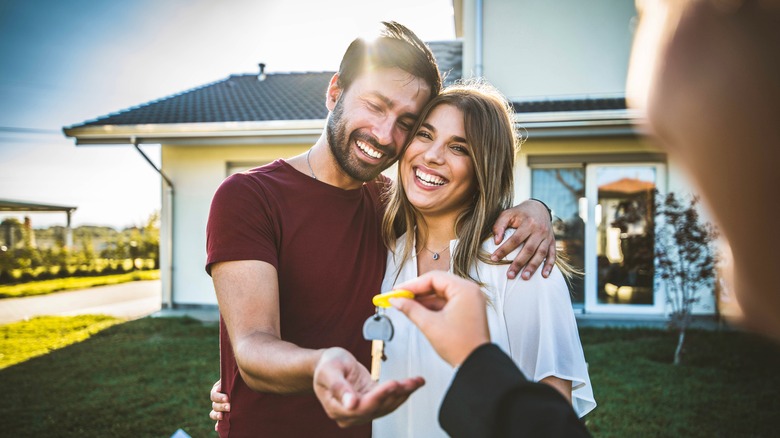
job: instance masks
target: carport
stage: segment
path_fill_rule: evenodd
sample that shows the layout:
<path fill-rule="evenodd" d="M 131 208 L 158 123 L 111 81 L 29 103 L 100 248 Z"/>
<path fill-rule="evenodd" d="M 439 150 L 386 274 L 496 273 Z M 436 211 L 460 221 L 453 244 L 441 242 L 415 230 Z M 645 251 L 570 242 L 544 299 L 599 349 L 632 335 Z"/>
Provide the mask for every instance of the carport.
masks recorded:
<path fill-rule="evenodd" d="M 78 208 L 74 206 L 66 206 L 50 204 L 36 203 L 16 200 L 0 199 L 0 212 L 11 212 L 15 213 L 34 212 L 64 212 L 66 215 L 66 247 L 71 248 L 73 244 L 71 221 L 72 214 Z"/>

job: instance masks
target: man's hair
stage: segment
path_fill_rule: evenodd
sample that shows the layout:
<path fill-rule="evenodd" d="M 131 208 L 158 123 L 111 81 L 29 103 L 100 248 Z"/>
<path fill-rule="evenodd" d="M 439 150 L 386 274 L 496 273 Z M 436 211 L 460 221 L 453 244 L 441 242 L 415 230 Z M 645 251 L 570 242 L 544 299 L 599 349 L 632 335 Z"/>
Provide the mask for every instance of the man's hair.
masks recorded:
<path fill-rule="evenodd" d="M 431 97 L 435 96 L 440 92 L 442 85 L 441 78 L 435 58 L 427 45 L 423 42 L 408 28 L 394 21 L 382 22 L 383 27 L 376 38 L 372 40 L 360 38 L 355 39 L 347 49 L 343 57 L 339 68 L 337 85 L 345 92 L 355 79 L 366 70 L 380 68 L 399 68 L 424 80 L 430 87 Z"/>

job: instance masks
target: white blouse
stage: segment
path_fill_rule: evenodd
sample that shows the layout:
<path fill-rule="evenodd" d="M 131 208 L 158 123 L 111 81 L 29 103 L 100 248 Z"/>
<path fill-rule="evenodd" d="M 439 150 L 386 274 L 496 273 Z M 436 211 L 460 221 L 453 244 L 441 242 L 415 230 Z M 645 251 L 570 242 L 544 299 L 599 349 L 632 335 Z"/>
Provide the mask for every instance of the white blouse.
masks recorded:
<path fill-rule="evenodd" d="M 578 416 L 582 417 L 596 406 L 566 282 L 560 271 L 555 267 L 548 279 L 541 277 L 541 268 L 528 280 L 510 280 L 505 276 L 509 265 L 492 265 L 481 262 L 469 273 L 486 285 L 483 289 L 489 299 L 487 314 L 491 340 L 510 356 L 529 380 L 536 381 L 552 376 L 572 382 L 572 405 Z M 373 422 L 373 438 L 419 437 L 448 437 L 438 422 L 438 412 L 455 370 L 439 357 L 424 335 L 399 311 L 390 307 L 386 312 L 394 327 L 394 337 L 384 345 L 387 360 L 382 363 L 380 382 L 418 376 L 424 376 L 426 383 L 394 412 Z M 403 266 L 397 266 L 403 250 L 403 237 L 398 240 L 396 253 L 388 252 L 387 268 L 382 288 L 385 292 L 392 290 L 394 285 L 418 277 L 416 255 Z M 482 247 L 491 254 L 498 246 L 489 238 Z M 450 242 L 450 254 L 452 254 L 457 241 Z M 516 251 L 506 257 L 510 260 L 516 256 Z"/>

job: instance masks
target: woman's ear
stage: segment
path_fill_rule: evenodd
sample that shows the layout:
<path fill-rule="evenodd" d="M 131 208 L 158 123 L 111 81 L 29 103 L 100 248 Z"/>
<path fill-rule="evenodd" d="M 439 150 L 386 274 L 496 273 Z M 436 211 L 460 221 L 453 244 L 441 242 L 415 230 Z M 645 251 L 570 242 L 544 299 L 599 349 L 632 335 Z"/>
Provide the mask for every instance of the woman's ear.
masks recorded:
<path fill-rule="evenodd" d="M 338 82 L 338 72 L 332 76 L 329 84 L 326 95 L 326 106 L 328 111 L 332 111 L 335 107 L 335 105 L 343 90 L 339 87 Z"/>

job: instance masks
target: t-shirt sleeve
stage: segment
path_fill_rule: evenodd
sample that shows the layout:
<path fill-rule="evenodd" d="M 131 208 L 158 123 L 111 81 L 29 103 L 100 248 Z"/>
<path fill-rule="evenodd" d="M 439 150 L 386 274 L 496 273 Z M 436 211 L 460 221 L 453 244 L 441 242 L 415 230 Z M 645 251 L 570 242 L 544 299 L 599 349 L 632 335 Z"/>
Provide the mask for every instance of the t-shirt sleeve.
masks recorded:
<path fill-rule="evenodd" d="M 227 178 L 217 190 L 212 200 L 206 229 L 207 241 L 207 257 L 206 270 L 210 276 L 213 264 L 218 262 L 244 260 L 257 260 L 266 262 L 278 269 L 278 248 L 277 239 L 279 226 L 272 202 L 272 195 L 256 176 L 247 174 L 237 173 Z"/>

